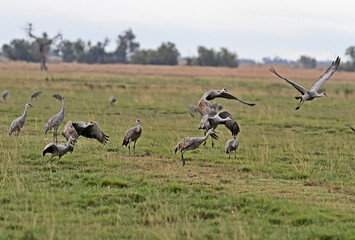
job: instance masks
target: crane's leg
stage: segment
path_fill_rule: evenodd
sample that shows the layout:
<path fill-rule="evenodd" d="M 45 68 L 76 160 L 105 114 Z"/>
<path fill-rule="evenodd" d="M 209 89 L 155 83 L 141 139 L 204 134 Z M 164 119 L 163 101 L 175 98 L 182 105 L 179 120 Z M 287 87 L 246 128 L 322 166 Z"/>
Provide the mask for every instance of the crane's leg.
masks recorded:
<path fill-rule="evenodd" d="M 236 158 L 236 151 L 238 150 L 235 150 L 235 160 Z"/>
<path fill-rule="evenodd" d="M 230 153 L 231 151 L 229 149 L 229 160 L 230 158 Z"/>
<path fill-rule="evenodd" d="M 50 160 L 51 159 L 55 156 L 53 154 L 47 161 L 46 163 L 48 163 Z"/>
<path fill-rule="evenodd" d="M 183 152 L 181 150 L 181 154 L 183 166 L 185 165 L 185 161 L 183 156 Z"/>
<path fill-rule="evenodd" d="M 205 140 L 203 145 L 205 146 L 206 144 L 207 139 Z M 206 136 L 207 132 L 205 130 L 204 134 L 206 134 L 203 136 Z"/>
<path fill-rule="evenodd" d="M 128 146 L 129 152 L 129 156 L 130 154 L 130 146 L 131 140 L 129 140 Z"/>
<path fill-rule="evenodd" d="M 212 149 L 214 146 L 213 138 L 211 136 L 212 144 Z"/>
<path fill-rule="evenodd" d="M 294 109 L 297 110 L 300 108 L 304 101 L 301 99 L 300 104 L 299 102 L 298 106 Z"/>
<path fill-rule="evenodd" d="M 59 162 L 61 157 L 59 157 L 57 162 L 57 166 L 60 166 L 60 163 Z"/>
<path fill-rule="evenodd" d="M 57 129 L 56 127 L 55 132 L 56 144 L 58 144 L 57 141 L 57 131 L 58 127 Z"/>
<path fill-rule="evenodd" d="M 133 150 L 135 156 L 135 149 L 136 141 L 134 141 L 134 143 Z"/>

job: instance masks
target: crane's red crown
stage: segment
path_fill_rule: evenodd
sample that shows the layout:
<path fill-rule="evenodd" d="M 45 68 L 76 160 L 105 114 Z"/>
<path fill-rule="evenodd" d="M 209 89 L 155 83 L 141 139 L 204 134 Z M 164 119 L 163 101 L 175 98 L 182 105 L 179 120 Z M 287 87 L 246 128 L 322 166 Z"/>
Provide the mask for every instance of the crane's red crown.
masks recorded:
<path fill-rule="evenodd" d="M 225 88 L 222 90 L 227 91 L 227 89 Z"/>
<path fill-rule="evenodd" d="M 94 122 L 90 121 L 91 124 Z"/>
<path fill-rule="evenodd" d="M 140 120 L 138 119 L 135 121 L 140 122 Z"/>
<path fill-rule="evenodd" d="M 323 92 L 324 95 L 327 96 L 326 92 Z"/>

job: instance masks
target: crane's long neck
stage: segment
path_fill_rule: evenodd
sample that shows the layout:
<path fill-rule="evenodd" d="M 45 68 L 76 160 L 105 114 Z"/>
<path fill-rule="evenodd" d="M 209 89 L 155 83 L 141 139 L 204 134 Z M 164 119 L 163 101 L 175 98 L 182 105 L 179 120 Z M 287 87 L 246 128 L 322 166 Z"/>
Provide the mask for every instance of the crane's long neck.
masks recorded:
<path fill-rule="evenodd" d="M 26 119 L 28 109 L 28 105 L 26 105 L 25 108 L 25 110 L 22 116 L 22 118 Z"/>
<path fill-rule="evenodd" d="M 208 137 L 211 133 L 209 130 L 204 138 L 203 136 L 203 141 L 207 140 Z"/>
<path fill-rule="evenodd" d="M 65 110 L 65 103 L 63 99 L 62 102 L 62 107 L 60 112 L 64 114 Z"/>

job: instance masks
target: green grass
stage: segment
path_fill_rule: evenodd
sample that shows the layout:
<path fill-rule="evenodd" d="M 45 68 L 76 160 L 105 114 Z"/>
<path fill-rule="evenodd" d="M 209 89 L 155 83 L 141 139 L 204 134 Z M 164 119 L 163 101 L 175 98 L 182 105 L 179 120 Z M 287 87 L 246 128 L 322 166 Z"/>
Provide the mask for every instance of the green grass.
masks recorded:
<path fill-rule="evenodd" d="M 106 72 L 51 72 L 47 82 L 44 74 L 36 71 L 19 69 L 15 70 L 0 69 L 1 90 L 9 90 L 8 102 L 0 102 L 0 227 L 0 239 L 355 239 L 355 147 L 355 135 L 343 124 L 348 123 L 355 125 L 355 83 L 329 80 L 326 84 L 329 97 L 306 102 L 298 112 L 294 110 L 298 102 L 292 97 L 297 95 L 297 91 L 278 79 L 241 79 L 201 76 L 117 75 Z M 185 154 L 186 164 L 183 168 L 179 153 L 174 155 L 172 150 L 179 140 L 187 136 L 202 136 L 203 132 L 197 129 L 201 117 L 191 115 L 185 107 L 189 104 L 195 104 L 206 90 L 223 87 L 244 100 L 257 103 L 256 107 L 249 107 L 230 100 L 217 99 L 237 120 L 241 129 L 238 139 L 240 143 L 236 160 L 228 158 L 224 151 L 224 144 L 232 136 L 223 126 L 218 128 L 220 137 L 212 150 L 210 140 L 198 149 Z M 66 96 L 66 115 L 64 121 L 97 121 L 110 138 L 109 142 L 104 148 L 95 140 L 80 138 L 73 153 L 63 157 L 58 167 L 56 159 L 47 164 L 42 155 L 43 147 L 52 140 L 51 134 L 43 136 L 43 127 L 46 121 L 60 110 L 61 104 L 51 96 L 58 92 Z M 32 92 L 39 89 L 44 92 L 33 102 L 34 108 L 29 109 L 27 121 L 18 138 L 7 136 L 7 130 L 12 120 L 21 115 Z M 143 133 L 137 144 L 136 156 L 129 156 L 126 148 L 121 147 L 123 136 L 128 128 L 134 126 L 136 118 L 142 121 Z M 108 100 L 111 95 L 117 95 L 117 103 L 111 108 Z M 313 83 L 300 80 L 307 87 Z"/>

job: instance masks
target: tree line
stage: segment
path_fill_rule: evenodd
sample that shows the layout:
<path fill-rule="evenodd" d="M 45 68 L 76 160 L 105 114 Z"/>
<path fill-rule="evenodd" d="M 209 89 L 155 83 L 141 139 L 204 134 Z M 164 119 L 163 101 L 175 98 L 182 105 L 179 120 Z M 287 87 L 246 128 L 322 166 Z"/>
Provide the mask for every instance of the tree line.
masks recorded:
<path fill-rule="evenodd" d="M 29 39 L 14 39 L 8 44 L 2 45 L 2 55 L 7 58 L 14 61 L 41 62 L 41 70 L 47 70 L 45 63 L 47 54 L 54 55 L 61 58 L 63 62 L 74 62 L 92 64 L 111 64 L 113 63 L 153 65 L 178 65 L 180 54 L 175 44 L 171 42 L 164 42 L 156 49 L 140 49 L 140 44 L 136 40 L 136 36 L 130 28 L 117 36 L 115 50 L 107 52 L 106 48 L 110 41 L 108 38 L 93 44 L 89 41 L 86 42 L 81 39 L 74 41 L 62 39 L 62 35 L 58 33 L 57 35 L 50 39 L 44 31 L 41 37 L 35 36 L 32 31 L 32 25 L 28 23 L 28 27 L 25 29 Z M 210 49 L 200 45 L 197 49 L 197 57 L 189 57 L 185 58 L 186 65 L 193 66 L 221 66 L 233 68 L 238 67 L 239 63 L 237 54 L 228 50 L 227 48 L 221 48 L 219 52 L 212 48 Z M 351 61 L 343 62 L 339 69 L 346 71 L 355 71 L 355 46 L 351 46 L 346 49 L 346 54 L 350 57 Z M 299 67 L 308 69 L 317 67 L 317 59 L 303 55 L 297 61 L 291 63 Z M 288 60 L 277 57 L 273 59 L 265 57 L 262 62 L 271 64 L 280 63 L 289 64 Z M 55 44 L 58 39 L 61 40 Z"/>

